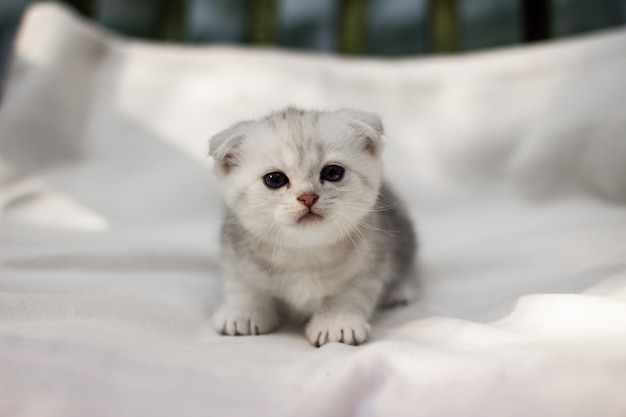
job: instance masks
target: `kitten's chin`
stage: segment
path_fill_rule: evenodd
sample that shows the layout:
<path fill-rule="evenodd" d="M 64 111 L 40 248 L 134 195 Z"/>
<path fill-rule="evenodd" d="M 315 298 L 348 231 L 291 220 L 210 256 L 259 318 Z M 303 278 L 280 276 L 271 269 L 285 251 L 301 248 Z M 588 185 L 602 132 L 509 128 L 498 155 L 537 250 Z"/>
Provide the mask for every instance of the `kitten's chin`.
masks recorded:
<path fill-rule="evenodd" d="M 305 226 L 312 225 L 321 222 L 325 218 L 317 213 L 309 212 L 301 216 L 296 222 L 298 225 Z"/>
<path fill-rule="evenodd" d="M 282 245 L 297 248 L 310 248 L 331 245 L 336 243 L 342 239 L 342 235 L 333 222 L 329 221 L 320 215 L 313 213 L 308 213 L 284 229 Z"/>

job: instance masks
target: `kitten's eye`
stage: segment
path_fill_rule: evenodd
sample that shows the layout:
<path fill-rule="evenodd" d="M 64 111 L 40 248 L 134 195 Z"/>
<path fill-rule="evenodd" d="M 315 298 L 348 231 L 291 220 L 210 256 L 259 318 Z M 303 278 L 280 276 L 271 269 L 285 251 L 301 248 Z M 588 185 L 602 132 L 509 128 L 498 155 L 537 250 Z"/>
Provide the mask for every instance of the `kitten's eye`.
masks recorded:
<path fill-rule="evenodd" d="M 320 179 L 334 182 L 342 180 L 345 170 L 341 166 L 335 165 L 328 165 L 322 169 Z"/>
<path fill-rule="evenodd" d="M 289 183 L 289 179 L 284 173 L 280 172 L 273 172 L 266 174 L 263 178 L 264 182 L 266 186 L 273 189 L 277 189 Z"/>

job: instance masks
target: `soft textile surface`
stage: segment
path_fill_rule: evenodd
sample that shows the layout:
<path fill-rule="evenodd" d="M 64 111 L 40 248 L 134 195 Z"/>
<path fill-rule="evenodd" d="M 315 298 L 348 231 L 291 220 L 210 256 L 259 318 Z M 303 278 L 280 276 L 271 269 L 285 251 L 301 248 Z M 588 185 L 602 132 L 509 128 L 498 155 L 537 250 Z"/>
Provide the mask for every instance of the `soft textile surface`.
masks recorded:
<path fill-rule="evenodd" d="M 0 114 L 2 201 L 0 304 L 0 416 L 346 416 L 625 416 L 626 410 L 626 30 L 545 45 L 450 58 L 380 61 L 218 47 L 190 48 L 160 46 L 124 41 L 90 26 L 56 5 L 39 5 L 30 11 L 18 37 L 15 61 Z M 317 349 L 307 344 L 300 329 L 288 327 L 260 337 L 221 337 L 214 333 L 209 317 L 221 298 L 218 235 L 221 206 L 206 154 L 209 136 L 239 119 L 258 116 L 288 104 L 317 108 L 357 107 L 381 113 L 387 126 L 386 171 L 415 217 L 420 237 L 421 299 L 410 306 L 379 312 L 373 319 L 373 340 L 358 348 L 334 343 Z"/>

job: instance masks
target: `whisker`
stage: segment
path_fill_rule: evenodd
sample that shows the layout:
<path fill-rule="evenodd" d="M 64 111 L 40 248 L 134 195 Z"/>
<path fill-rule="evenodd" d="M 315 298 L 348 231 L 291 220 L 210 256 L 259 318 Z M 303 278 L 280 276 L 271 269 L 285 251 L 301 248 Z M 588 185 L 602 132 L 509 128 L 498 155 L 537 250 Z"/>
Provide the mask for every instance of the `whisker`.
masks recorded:
<path fill-rule="evenodd" d="M 363 243 L 369 252 L 370 248 L 367 240 L 364 236 L 361 229 L 360 229 L 359 225 L 352 221 L 352 219 L 344 213 L 340 212 L 339 211 L 340 216 L 344 219 L 345 219 L 345 223 L 348 227 L 350 236 L 353 233 L 357 235 L 357 236 Z"/>
<path fill-rule="evenodd" d="M 362 261 L 362 258 L 361 253 L 357 244 L 353 238 L 348 230 L 337 220 L 333 219 L 334 224 L 337 226 L 340 231 L 341 234 L 345 234 L 352 243 L 357 253 L 357 255 Z"/>
<path fill-rule="evenodd" d="M 364 204 L 345 202 L 341 204 L 348 209 L 357 210 L 369 212 L 382 212 L 392 210 L 398 206 L 376 206 L 378 205 L 369 206 Z"/>
<path fill-rule="evenodd" d="M 398 231 L 393 231 L 380 228 L 372 225 L 362 220 L 362 221 L 359 222 L 359 226 L 361 226 L 367 229 L 384 233 L 392 237 L 396 237 L 398 236 L 400 232 Z"/>
<path fill-rule="evenodd" d="M 367 249 L 369 252 L 369 245 L 367 241 L 363 235 L 359 226 L 355 223 L 347 216 L 342 214 L 346 219 L 349 227 L 352 232 L 356 233 Z"/>
<path fill-rule="evenodd" d="M 274 243 L 273 247 L 271 260 L 270 265 L 270 273 L 274 274 L 273 273 L 274 271 L 274 267 L 276 264 L 276 259 L 277 247 L 282 245 L 284 237 L 285 226 L 281 224 L 279 224 L 275 240 L 274 238 Z"/>

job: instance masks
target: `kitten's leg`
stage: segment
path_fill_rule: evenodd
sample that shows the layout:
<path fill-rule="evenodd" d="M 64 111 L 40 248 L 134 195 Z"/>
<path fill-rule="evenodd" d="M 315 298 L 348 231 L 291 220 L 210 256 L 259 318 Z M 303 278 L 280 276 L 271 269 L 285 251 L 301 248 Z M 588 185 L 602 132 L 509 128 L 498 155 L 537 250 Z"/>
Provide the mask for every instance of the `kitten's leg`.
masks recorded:
<path fill-rule="evenodd" d="M 368 321 L 376 305 L 377 300 L 382 290 L 382 283 L 378 280 L 373 280 L 360 285 L 353 285 L 347 288 L 339 294 L 327 300 L 322 309 L 312 316 L 305 329 L 305 334 L 310 343 L 318 347 L 331 342 L 338 342 L 353 345 L 363 344 L 369 337 L 371 327 Z"/>
<path fill-rule="evenodd" d="M 383 296 L 380 301 L 379 306 L 382 308 L 391 308 L 408 304 L 418 298 L 419 290 L 417 281 L 415 277 L 411 275 L 409 275 L 398 282 L 387 288 Z"/>
<path fill-rule="evenodd" d="M 276 309 L 274 300 L 268 296 L 243 287 L 233 288 L 231 285 L 226 292 L 226 300 L 215 313 L 213 317 L 215 327 L 218 332 L 227 335 L 256 335 L 268 333 L 272 331 L 280 325 L 280 317 Z"/>

